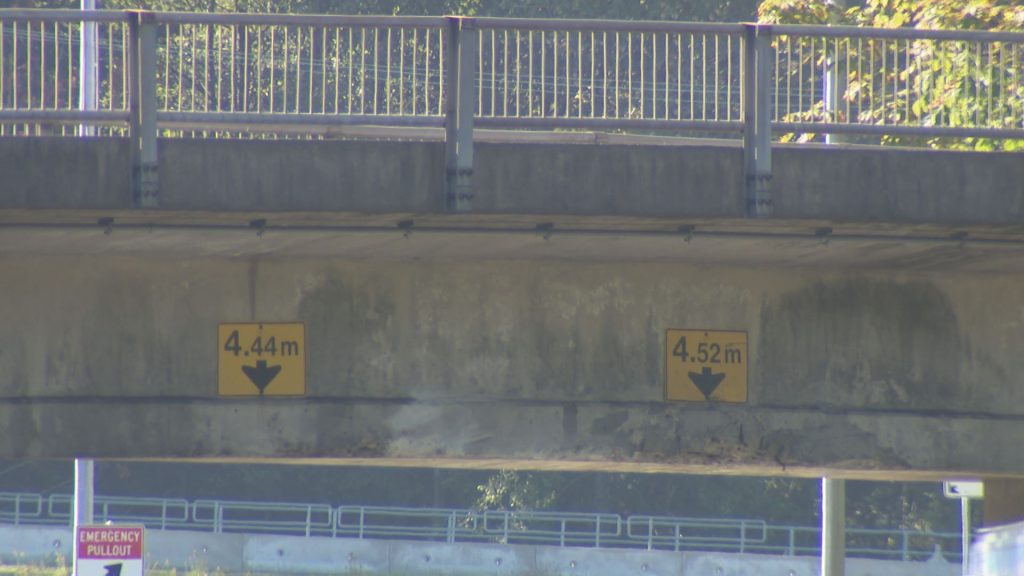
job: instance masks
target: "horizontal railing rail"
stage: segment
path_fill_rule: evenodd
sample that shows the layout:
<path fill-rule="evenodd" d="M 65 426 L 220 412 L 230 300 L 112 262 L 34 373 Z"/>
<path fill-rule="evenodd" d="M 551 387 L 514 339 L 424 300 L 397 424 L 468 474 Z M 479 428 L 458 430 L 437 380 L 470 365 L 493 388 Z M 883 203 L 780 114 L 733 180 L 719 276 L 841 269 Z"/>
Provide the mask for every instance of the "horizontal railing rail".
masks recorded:
<path fill-rule="evenodd" d="M 97 496 L 94 500 L 94 521 L 142 524 L 151 529 L 203 531 L 217 533 L 253 533 L 367 539 L 393 539 L 456 543 L 484 543 L 529 544 L 568 547 L 617 548 L 682 551 L 687 550 L 800 556 L 820 554 L 821 533 L 818 527 L 771 525 L 759 519 L 704 518 L 541 511 L 483 511 L 468 509 L 395 507 L 278 502 L 262 502 Z M 918 562 L 932 558 L 938 548 L 949 561 L 959 562 L 961 534 L 893 529 L 847 528 L 847 550 L 848 556 Z M 0 524 L 71 526 L 73 499 L 71 494 L 0 493 Z"/>

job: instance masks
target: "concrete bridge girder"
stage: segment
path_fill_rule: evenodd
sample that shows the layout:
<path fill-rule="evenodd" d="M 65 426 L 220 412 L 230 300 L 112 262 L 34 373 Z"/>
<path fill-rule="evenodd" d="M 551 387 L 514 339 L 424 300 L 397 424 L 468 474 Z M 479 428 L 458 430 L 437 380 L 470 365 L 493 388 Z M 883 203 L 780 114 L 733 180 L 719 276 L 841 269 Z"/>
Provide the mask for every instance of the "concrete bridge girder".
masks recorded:
<path fill-rule="evenodd" d="M 0 332 L 1 456 L 15 458 L 84 456 L 111 457 L 283 458 L 369 459 L 383 463 L 449 463 L 593 468 L 819 474 L 824 468 L 857 476 L 938 477 L 949 474 L 1018 475 L 1024 468 L 1017 444 L 1024 396 L 1017 377 L 1022 362 L 1014 346 L 1024 332 L 1024 301 L 1017 276 L 728 268 L 650 262 L 438 261 L 366 261 L 258 256 L 237 259 L 84 255 L 76 256 L 6 255 L 0 262 L 0 320 L 11 329 Z M 307 376 L 306 397 L 233 399 L 217 397 L 218 322 L 297 321 L 306 323 Z M 670 328 L 746 330 L 749 338 L 749 396 L 747 404 L 665 403 L 665 331 Z"/>

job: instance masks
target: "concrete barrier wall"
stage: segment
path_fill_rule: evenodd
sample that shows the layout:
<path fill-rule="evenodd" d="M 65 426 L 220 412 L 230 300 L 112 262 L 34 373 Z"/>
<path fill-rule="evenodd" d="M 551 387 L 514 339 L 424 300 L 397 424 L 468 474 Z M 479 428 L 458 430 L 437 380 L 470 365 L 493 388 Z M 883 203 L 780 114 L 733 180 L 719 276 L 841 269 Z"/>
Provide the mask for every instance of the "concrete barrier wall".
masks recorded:
<path fill-rule="evenodd" d="M 180 532 L 148 530 L 145 537 L 145 552 L 148 566 L 181 569 L 218 570 L 228 574 L 257 573 L 282 574 L 334 574 L 492 576 L 734 576 L 815 576 L 821 573 L 818 558 L 693 552 L 675 552 L 620 549 L 565 548 L 519 545 L 434 543 Z M 11 564 L 33 564 L 71 561 L 70 529 L 0 526 L 0 549 L 13 551 L 0 556 L 0 562 Z M 858 559 L 847 559 L 845 572 L 850 576 L 959 576 L 961 567 L 937 556 L 924 563 Z"/>
<path fill-rule="evenodd" d="M 7 208 L 88 209 L 131 207 L 131 179 L 132 172 L 128 140 L 112 138 L 91 138 L 87 140 L 71 138 L 20 138 L 0 138 L 0 206 Z"/>
<path fill-rule="evenodd" d="M 445 186 L 444 145 L 436 142 L 360 141 L 252 141 L 172 139 L 160 142 L 161 208 L 176 210 L 258 211 L 438 212 L 442 210 Z M 476 148 L 474 211 L 485 213 L 683 217 L 745 217 L 745 200 L 742 151 L 735 145 L 669 146 L 479 143 Z M 1024 154 L 994 154 L 916 150 L 779 146 L 773 153 L 775 216 L 779 218 L 902 223 L 1018 223 L 1024 215 Z M 1 138 L 0 143 L 0 208 L 128 208 L 130 204 L 127 141 L 109 139 Z"/>

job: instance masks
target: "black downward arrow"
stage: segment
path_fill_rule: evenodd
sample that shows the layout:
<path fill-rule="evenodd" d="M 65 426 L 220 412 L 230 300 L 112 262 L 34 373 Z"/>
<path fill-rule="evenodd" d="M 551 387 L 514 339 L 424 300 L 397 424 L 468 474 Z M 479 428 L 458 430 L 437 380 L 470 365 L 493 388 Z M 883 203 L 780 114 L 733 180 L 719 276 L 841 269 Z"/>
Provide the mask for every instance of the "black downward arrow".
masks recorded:
<path fill-rule="evenodd" d="M 710 400 L 713 393 L 725 378 L 725 373 L 714 374 L 709 367 L 703 367 L 701 373 L 692 372 L 688 372 L 689 378 L 704 396 L 706 400 Z"/>
<path fill-rule="evenodd" d="M 263 395 L 265 389 L 275 378 L 281 370 L 281 365 L 268 366 L 265 360 L 258 360 L 255 367 L 251 366 L 243 365 L 242 370 L 252 383 L 258 388 L 260 395 Z"/>
<path fill-rule="evenodd" d="M 120 576 L 122 569 L 122 563 L 103 566 L 106 571 L 105 576 Z"/>

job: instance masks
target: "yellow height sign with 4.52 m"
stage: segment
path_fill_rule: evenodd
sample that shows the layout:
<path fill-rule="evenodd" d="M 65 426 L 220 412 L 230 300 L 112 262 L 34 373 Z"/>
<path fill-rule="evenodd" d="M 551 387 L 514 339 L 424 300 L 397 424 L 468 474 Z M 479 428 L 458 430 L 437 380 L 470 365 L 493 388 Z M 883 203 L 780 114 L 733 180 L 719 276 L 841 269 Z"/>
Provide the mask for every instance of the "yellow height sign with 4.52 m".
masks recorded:
<path fill-rule="evenodd" d="M 305 332 L 303 323 L 236 323 L 218 325 L 218 393 L 222 396 L 305 396 Z"/>
<path fill-rule="evenodd" d="M 672 401 L 745 403 L 748 397 L 747 378 L 747 333 L 742 331 L 698 330 L 668 329 L 666 335 L 666 399 Z"/>

